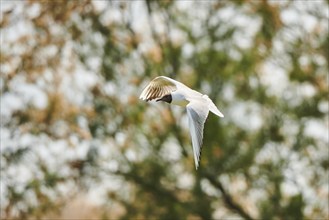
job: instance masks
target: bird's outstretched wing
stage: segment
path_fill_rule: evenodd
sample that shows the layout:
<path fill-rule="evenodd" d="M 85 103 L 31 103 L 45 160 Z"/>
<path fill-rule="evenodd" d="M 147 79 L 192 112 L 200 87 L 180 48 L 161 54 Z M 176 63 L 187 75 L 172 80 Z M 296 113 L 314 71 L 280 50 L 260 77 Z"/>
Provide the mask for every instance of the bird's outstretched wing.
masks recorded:
<path fill-rule="evenodd" d="M 185 88 L 189 89 L 188 87 L 181 83 L 168 77 L 164 76 L 159 76 L 152 80 L 145 88 L 142 92 L 139 98 L 143 100 L 149 101 L 158 98 L 160 98 L 180 88 Z"/>
<path fill-rule="evenodd" d="M 187 111 L 190 130 L 190 134 L 191 136 L 193 149 L 195 165 L 196 169 L 198 168 L 201 154 L 203 135 L 204 124 L 208 115 L 209 111 L 209 109 L 204 106 L 208 106 L 206 100 L 202 99 L 199 100 L 193 101 L 189 103 L 186 107 Z"/>
<path fill-rule="evenodd" d="M 154 99 L 163 97 L 163 96 L 168 94 L 176 90 L 177 90 L 177 86 L 175 84 L 172 80 L 172 79 L 162 76 L 159 76 L 152 80 L 145 88 L 142 92 L 139 98 L 143 100 L 149 101 Z"/>

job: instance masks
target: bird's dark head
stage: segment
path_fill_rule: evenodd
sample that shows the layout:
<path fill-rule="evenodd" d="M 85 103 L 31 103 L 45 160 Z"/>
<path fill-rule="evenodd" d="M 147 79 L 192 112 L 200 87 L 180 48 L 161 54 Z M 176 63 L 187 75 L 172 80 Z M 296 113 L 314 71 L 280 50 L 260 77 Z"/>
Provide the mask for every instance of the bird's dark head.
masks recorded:
<path fill-rule="evenodd" d="M 173 95 L 170 94 L 166 95 L 155 101 L 159 102 L 157 101 L 163 101 L 169 103 L 173 102 L 172 101 L 172 96 Z"/>

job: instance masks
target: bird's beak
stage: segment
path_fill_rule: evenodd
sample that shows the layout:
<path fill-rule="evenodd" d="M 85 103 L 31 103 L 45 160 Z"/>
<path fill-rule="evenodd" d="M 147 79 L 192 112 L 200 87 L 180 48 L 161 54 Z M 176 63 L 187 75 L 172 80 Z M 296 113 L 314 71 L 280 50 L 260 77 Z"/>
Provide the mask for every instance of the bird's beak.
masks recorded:
<path fill-rule="evenodd" d="M 162 101 L 166 101 L 166 96 L 164 96 L 156 100 L 156 102 Z"/>

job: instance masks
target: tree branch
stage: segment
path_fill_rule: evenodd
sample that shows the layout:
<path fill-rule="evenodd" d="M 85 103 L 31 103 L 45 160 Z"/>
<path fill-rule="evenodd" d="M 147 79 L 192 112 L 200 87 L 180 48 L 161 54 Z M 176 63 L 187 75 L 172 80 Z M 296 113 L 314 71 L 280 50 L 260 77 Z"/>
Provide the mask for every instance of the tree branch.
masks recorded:
<path fill-rule="evenodd" d="M 251 220 L 253 219 L 241 206 L 234 201 L 232 197 L 224 188 L 224 187 L 220 181 L 213 175 L 208 172 L 204 172 L 203 174 L 205 178 L 206 178 L 210 181 L 212 185 L 219 189 L 221 192 L 225 203 L 228 208 L 234 211 L 240 215 L 242 217 L 246 219 Z"/>

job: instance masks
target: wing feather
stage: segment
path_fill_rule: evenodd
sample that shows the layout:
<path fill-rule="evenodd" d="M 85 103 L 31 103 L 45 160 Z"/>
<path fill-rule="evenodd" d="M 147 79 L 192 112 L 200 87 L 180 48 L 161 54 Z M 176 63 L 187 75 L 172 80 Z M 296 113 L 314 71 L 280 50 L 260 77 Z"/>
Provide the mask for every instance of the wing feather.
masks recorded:
<path fill-rule="evenodd" d="M 177 84 L 178 82 L 174 80 L 164 76 L 159 76 L 152 80 L 145 88 L 142 92 L 139 98 L 143 100 L 149 101 L 154 99 L 163 97 L 163 96 L 168 94 L 176 90 L 177 90 Z"/>
<path fill-rule="evenodd" d="M 193 149 L 195 165 L 196 169 L 198 168 L 201 155 L 202 144 L 203 136 L 204 124 L 208 115 L 209 111 L 208 107 L 207 109 L 201 106 L 206 106 L 204 102 L 206 102 L 203 100 L 200 100 L 191 102 L 186 106 L 187 110 L 188 118 Z"/>

